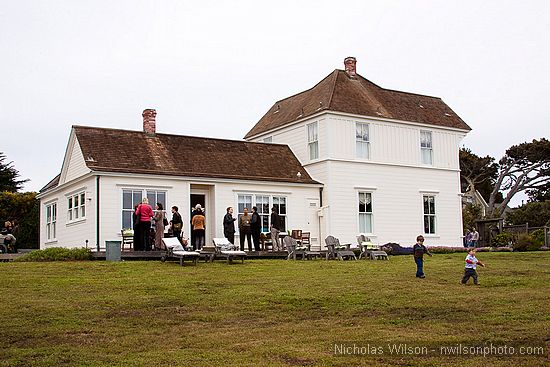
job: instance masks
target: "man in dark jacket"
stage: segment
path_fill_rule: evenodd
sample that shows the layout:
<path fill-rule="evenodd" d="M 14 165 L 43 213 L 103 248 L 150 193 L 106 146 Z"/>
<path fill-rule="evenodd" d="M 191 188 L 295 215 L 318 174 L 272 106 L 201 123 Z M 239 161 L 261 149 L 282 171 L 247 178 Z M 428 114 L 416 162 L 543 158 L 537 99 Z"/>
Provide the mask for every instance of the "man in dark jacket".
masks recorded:
<path fill-rule="evenodd" d="M 257 212 L 257 208 L 255 205 L 252 209 L 253 213 L 252 212 L 251 227 L 252 237 L 254 245 L 255 251 L 260 251 L 260 245 L 261 223 L 261 218 L 260 216 Z"/>
<path fill-rule="evenodd" d="M 277 211 L 277 210 L 276 206 L 272 207 L 271 220 L 271 225 L 270 230 L 273 247 L 273 251 L 279 251 L 283 250 L 279 240 L 279 235 L 281 228 L 281 222 L 280 217 Z"/>
<path fill-rule="evenodd" d="M 426 254 L 431 257 L 432 255 L 424 245 L 424 237 L 420 235 L 416 238 L 417 243 L 413 247 L 413 254 L 415 262 L 417 266 L 417 270 L 416 275 L 417 278 L 425 278 L 425 275 L 423 271 L 423 255 Z"/>
<path fill-rule="evenodd" d="M 223 219 L 224 235 L 228 240 L 231 244 L 234 244 L 234 238 L 235 228 L 234 223 L 237 219 L 232 217 L 233 209 L 232 207 L 228 207 L 226 210 L 227 212 Z"/>

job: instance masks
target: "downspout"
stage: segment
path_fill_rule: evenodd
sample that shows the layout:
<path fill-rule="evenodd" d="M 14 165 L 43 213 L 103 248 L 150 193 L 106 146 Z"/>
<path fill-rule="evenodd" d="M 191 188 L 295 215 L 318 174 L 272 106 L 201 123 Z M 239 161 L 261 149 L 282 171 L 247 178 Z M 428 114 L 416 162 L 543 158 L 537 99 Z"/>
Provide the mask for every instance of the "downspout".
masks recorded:
<path fill-rule="evenodd" d="M 318 233 L 319 249 L 322 250 L 323 246 L 322 232 L 321 227 L 322 229 L 322 218 L 323 217 L 319 216 L 319 211 L 322 211 L 323 203 L 323 187 L 319 187 L 319 197 L 320 201 L 319 210 L 317 215 L 318 225 Z"/>
<path fill-rule="evenodd" d="M 100 249 L 100 176 L 98 176 L 100 175 L 96 176 L 96 244 L 97 250 L 99 253 Z"/>

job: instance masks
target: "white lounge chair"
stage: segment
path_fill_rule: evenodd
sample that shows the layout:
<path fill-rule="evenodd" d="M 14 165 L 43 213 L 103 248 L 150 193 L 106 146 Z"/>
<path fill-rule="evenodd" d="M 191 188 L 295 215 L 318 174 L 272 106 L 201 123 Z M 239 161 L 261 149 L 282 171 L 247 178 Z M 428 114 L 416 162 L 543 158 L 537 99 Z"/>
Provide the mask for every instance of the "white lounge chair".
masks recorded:
<path fill-rule="evenodd" d="M 182 245 L 176 237 L 172 237 L 170 238 L 163 238 L 163 242 L 166 249 L 166 253 L 161 256 L 161 261 L 164 262 L 167 258 L 172 257 L 179 258 L 181 267 L 184 263 L 184 259 L 188 259 L 192 260 L 195 266 L 200 256 L 199 252 L 192 251 L 185 251 Z"/>
<path fill-rule="evenodd" d="M 244 258 L 248 255 L 243 251 L 237 250 L 237 247 L 231 243 L 225 238 L 213 238 L 213 242 L 216 249 L 213 259 L 219 257 L 227 259 L 227 262 L 230 263 L 236 258 L 240 258 L 243 264 L 244 262 Z"/>

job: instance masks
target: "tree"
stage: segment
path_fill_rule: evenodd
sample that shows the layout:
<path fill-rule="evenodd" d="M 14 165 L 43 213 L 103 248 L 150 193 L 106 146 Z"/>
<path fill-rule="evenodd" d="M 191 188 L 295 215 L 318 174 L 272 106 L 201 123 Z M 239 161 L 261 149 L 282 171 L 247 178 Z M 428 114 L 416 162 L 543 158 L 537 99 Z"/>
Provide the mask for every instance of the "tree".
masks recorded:
<path fill-rule="evenodd" d="M 475 222 L 477 219 L 481 219 L 482 215 L 481 214 L 481 207 L 478 205 L 469 203 L 464 206 L 462 210 L 463 224 L 463 230 L 466 234 L 470 229 L 477 227 Z"/>
<path fill-rule="evenodd" d="M 488 217 L 497 217 L 501 216 L 511 199 L 519 192 L 530 190 L 538 190 L 547 186 L 550 181 L 550 141 L 542 137 L 540 140 L 535 140 L 510 147 L 498 163 L 498 175 L 495 181 L 495 185 L 489 198 L 487 214 Z M 499 190 L 505 192 L 504 200 L 499 204 L 497 201 Z"/>
<path fill-rule="evenodd" d="M 550 200 L 550 182 L 545 185 L 541 185 L 541 187 L 529 190 L 527 190 L 527 193 L 529 200 L 527 201 L 532 202 L 542 202 Z"/>
<path fill-rule="evenodd" d="M 29 180 L 18 180 L 19 173 L 13 166 L 13 162 L 5 163 L 6 157 L 3 152 L 0 152 L 0 192 L 5 191 L 11 192 L 15 192 L 19 191 L 24 183 Z"/>
<path fill-rule="evenodd" d="M 550 225 L 550 200 L 543 202 L 530 202 L 507 213 L 506 219 L 507 223 L 514 225 L 519 225 L 528 223 L 530 227 L 541 227 L 546 225 Z"/>
<path fill-rule="evenodd" d="M 4 191 L 0 193 L 0 225 L 3 226 L 4 221 L 16 219 L 18 224 L 17 231 L 13 230 L 17 240 L 17 244 L 19 248 L 37 248 L 39 241 L 38 235 L 39 231 L 39 201 L 36 197 L 36 192 L 29 192 L 21 193 Z"/>
<path fill-rule="evenodd" d="M 479 191 L 485 200 L 488 201 L 496 180 L 498 171 L 498 163 L 496 163 L 494 158 L 489 156 L 484 157 L 480 157 L 473 153 L 470 149 L 462 148 L 459 152 L 459 158 L 461 173 L 461 191 L 468 194 L 472 198 L 474 195 L 475 191 Z"/>

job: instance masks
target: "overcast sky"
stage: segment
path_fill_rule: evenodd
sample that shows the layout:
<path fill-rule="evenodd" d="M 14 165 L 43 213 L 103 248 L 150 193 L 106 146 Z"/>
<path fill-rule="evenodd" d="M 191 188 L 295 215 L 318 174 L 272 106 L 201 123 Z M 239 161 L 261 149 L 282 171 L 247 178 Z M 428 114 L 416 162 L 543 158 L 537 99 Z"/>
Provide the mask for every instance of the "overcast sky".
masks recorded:
<path fill-rule="evenodd" d="M 157 131 L 176 134 L 241 139 L 275 101 L 310 88 L 335 69 L 342 69 L 345 56 L 356 56 L 358 73 L 385 88 L 441 97 L 473 129 L 462 143 L 478 154 L 499 157 L 512 145 L 549 135 L 550 97 L 550 1 L 318 1 L 117 1 L 23 1 L 0 0 L 0 122 L 2 134 L 0 148 L 24 178 L 30 178 L 24 190 L 38 190 L 59 173 L 72 124 L 141 130 L 143 108 L 157 109 Z"/>

